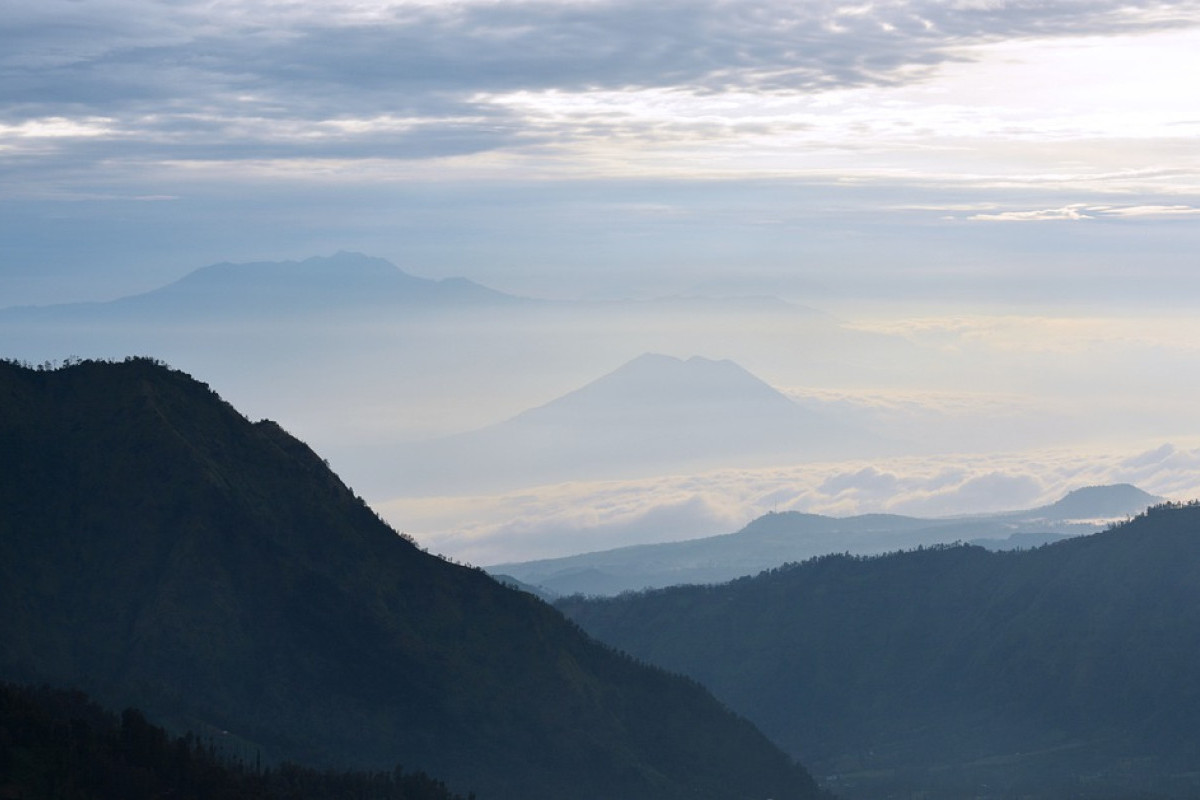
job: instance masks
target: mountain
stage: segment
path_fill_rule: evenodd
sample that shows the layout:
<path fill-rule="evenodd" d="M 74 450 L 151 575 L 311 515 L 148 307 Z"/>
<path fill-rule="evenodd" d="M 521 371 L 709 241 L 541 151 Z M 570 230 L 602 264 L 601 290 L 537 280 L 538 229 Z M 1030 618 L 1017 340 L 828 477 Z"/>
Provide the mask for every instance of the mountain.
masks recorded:
<path fill-rule="evenodd" d="M 301 314 L 320 320 L 320 314 L 350 311 L 377 313 L 435 308 L 502 306 L 529 302 L 520 298 L 499 292 L 463 278 L 433 280 L 409 275 L 384 259 L 342 251 L 334 255 L 295 261 L 216 264 L 200 268 L 172 283 L 152 291 L 107 302 L 7 309 L 3 312 L 6 317 L 36 321 L 40 319 L 60 319 L 87 322 L 110 320 L 132 323 L 148 320 L 182 323 L 191 318 L 256 314 Z"/>
<path fill-rule="evenodd" d="M 626 591 L 686 584 L 718 583 L 828 553 L 876 554 L 916 547 L 965 541 L 996 550 L 1035 547 L 1070 536 L 1096 532 L 1108 521 L 1134 515 L 1163 500 L 1127 484 L 1076 489 L 1053 504 L 1029 510 L 943 519 L 924 519 L 897 515 L 873 514 L 841 518 L 795 512 L 770 513 L 755 520 L 738 532 L 677 542 L 632 546 L 559 558 L 497 565 L 488 569 L 554 594 L 612 595 Z"/>
<path fill-rule="evenodd" d="M 537 597 L 503 586 L 482 572 L 433 558 L 385 525 L 308 447 L 269 421 L 250 423 L 202 383 L 144 358 L 118 363 L 82 362 L 44 372 L 0 362 L 0 583 L 0 679 L 78 687 L 109 708 L 136 706 L 170 729 L 214 732 L 244 752 L 332 767 L 422 769 L 456 790 L 498 800 L 561 798 L 808 798 L 818 793 L 811 778 L 746 722 L 725 709 L 698 685 L 637 663 L 594 642 Z"/>
<path fill-rule="evenodd" d="M 645 476 L 672 470 L 698 469 L 852 456 L 887 449 L 889 443 L 796 403 L 732 361 L 694 357 L 684 360 L 660 354 L 644 354 L 581 388 L 496 425 L 465 434 L 416 443 L 380 457 L 378 472 L 389 480 L 393 494 L 495 490 L 568 480 Z"/>
<path fill-rule="evenodd" d="M 1038 518 L 1054 521 L 1091 520 L 1101 519 L 1108 520 L 1136 515 L 1144 511 L 1149 506 L 1162 503 L 1163 498 L 1152 495 L 1130 484 L 1117 484 L 1104 486 L 1089 486 L 1072 491 L 1054 503 L 1023 513 L 1026 518 Z"/>
<path fill-rule="evenodd" d="M 935 547 L 878 557 L 827 556 L 718 586 L 680 587 L 607 599 L 566 598 L 557 605 L 593 635 L 640 658 L 697 679 L 825 777 L 830 787 L 845 798 L 898 796 L 955 797 L 1195 797 L 1199 793 L 1200 679 L 1200 505 L 1157 507 L 1109 530 L 1026 551 L 992 552 L 969 545 Z"/>

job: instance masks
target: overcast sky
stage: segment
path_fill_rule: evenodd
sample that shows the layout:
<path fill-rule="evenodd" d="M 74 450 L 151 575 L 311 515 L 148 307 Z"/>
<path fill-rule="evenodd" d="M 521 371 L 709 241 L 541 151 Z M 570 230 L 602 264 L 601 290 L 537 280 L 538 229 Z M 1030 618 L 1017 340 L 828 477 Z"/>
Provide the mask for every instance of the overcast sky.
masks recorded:
<path fill-rule="evenodd" d="M 432 0 L 5 0 L 0 26 L 0 305 L 108 298 L 152 288 L 212 261 L 295 258 L 347 249 L 381 255 L 423 276 L 465 275 L 498 288 L 542 296 L 639 296 L 686 291 L 763 292 L 833 303 L 858 297 L 1019 302 L 1162 302 L 1195 297 L 1194 255 L 1200 244 L 1200 91 L 1200 1 L 1119 3 L 1112 0 L 902 0 L 856 3 L 780 0 L 591 0 L 467 2 Z"/>

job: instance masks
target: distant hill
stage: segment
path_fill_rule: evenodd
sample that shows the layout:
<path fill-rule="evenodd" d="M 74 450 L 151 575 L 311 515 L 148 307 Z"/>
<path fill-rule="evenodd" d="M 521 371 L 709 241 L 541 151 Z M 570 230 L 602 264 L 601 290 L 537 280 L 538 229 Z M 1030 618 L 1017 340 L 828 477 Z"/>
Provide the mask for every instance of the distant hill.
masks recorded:
<path fill-rule="evenodd" d="M 686 584 L 718 583 L 794 562 L 832 553 L 870 555 L 911 548 L 964 541 L 995 550 L 1034 547 L 1071 536 L 1095 532 L 1111 520 L 1134 516 L 1162 499 L 1127 484 L 1087 487 L 1072 491 L 1054 504 L 1029 510 L 944 519 L 927 519 L 885 514 L 872 514 L 841 518 L 795 512 L 770 513 L 753 521 L 738 532 L 684 541 L 633 546 L 544 560 L 496 565 L 488 569 L 558 595 L 574 594 L 611 595 L 626 591 Z"/>
<path fill-rule="evenodd" d="M 1103 486 L 1089 486 L 1074 490 L 1056 502 L 1021 514 L 1027 518 L 1039 518 L 1052 521 L 1064 521 L 1112 519 L 1137 515 L 1150 506 L 1162 503 L 1163 498 L 1152 495 L 1130 484 L 1118 484 Z"/>
<path fill-rule="evenodd" d="M 920 796 L 932 798 L 1195 797 L 1200 791 L 1200 726 L 1200 679 L 1200 506 L 1161 506 L 1112 529 L 1027 551 L 993 552 L 967 545 L 929 548 L 880 557 L 827 556 L 718 586 L 674 588 L 601 600 L 565 599 L 557 604 L 593 635 L 640 658 L 698 679 L 736 710 L 748 716 L 789 752 L 810 764 L 845 798 Z"/>
<path fill-rule="evenodd" d="M 817 790 L 808 774 L 694 683 L 648 668 L 593 642 L 539 599 L 424 553 L 384 524 L 309 448 L 269 421 L 250 423 L 203 384 L 148 360 L 85 362 L 46 372 L 0 362 L 0 679 L 83 688 L 107 707 L 137 706 L 173 730 L 221 731 L 222 740 L 268 759 L 289 758 L 318 766 L 419 769 L 446 781 L 453 790 L 499 800 L 813 797 Z"/>
<path fill-rule="evenodd" d="M 239 263 L 222 263 L 199 268 L 172 283 L 152 291 L 105 302 L 5 309 L 4 318 L 32 320 L 55 318 L 78 321 L 119 321 L 130 324 L 145 320 L 179 323 L 216 316 L 299 314 L 310 316 L 314 322 L 322 320 L 321 314 L 350 311 L 376 313 L 441 308 L 518 305 L 532 301 L 499 292 L 463 278 L 433 280 L 410 275 L 386 260 L 356 253 L 342 252 L 326 257 L 314 257 L 299 261 Z"/>
<path fill-rule="evenodd" d="M 712 468 L 777 461 L 794 462 L 883 451 L 892 446 L 869 432 L 846 425 L 823 413 L 802 407 L 732 361 L 693 357 L 685 360 L 658 354 L 644 354 L 577 390 L 486 429 L 397 448 L 379 460 L 379 474 L 389 476 L 394 494 L 416 494 L 433 491 L 502 489 L 547 482 L 661 474 L 663 470 Z"/>

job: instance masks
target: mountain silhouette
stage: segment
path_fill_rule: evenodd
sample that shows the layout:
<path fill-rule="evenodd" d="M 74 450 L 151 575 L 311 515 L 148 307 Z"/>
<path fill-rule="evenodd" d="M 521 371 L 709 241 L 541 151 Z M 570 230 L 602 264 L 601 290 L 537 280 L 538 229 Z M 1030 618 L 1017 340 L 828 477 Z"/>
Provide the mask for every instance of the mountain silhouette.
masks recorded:
<path fill-rule="evenodd" d="M 941 546 L 876 557 L 830 555 L 719 585 L 678 587 L 606 599 L 568 598 L 557 604 L 593 635 L 648 661 L 693 677 L 823 775 L 838 794 L 850 798 L 918 795 L 928 797 L 1195 797 L 1200 787 L 1194 768 L 1200 749 L 1200 693 L 1195 672 L 1200 646 L 1200 506 L 1156 506 L 1131 521 L 1104 531 L 1025 551 L 993 552 L 969 545 Z"/>
<path fill-rule="evenodd" d="M 737 532 L 682 541 L 632 546 L 537 561 L 500 564 L 488 569 L 555 594 L 613 595 L 625 591 L 688 584 L 718 583 L 829 553 L 868 555 L 965 540 L 991 549 L 1027 548 L 1064 538 L 1098 531 L 1108 520 L 1136 515 L 1162 499 L 1127 484 L 1078 488 L 1051 505 L 1028 510 L 942 519 L 932 519 L 884 514 L 870 514 L 840 518 L 796 512 L 770 513 L 754 520 Z"/>
<path fill-rule="evenodd" d="M 496 291 L 463 278 L 435 280 L 410 275 L 386 260 L 346 251 L 330 256 L 294 261 L 214 264 L 194 270 L 178 280 L 160 288 L 108 302 L 20 309 L 27 317 L 51 313 L 111 317 L 133 322 L 148 316 L 175 319 L 194 316 L 264 314 L 311 314 L 351 309 L 361 312 L 397 309 L 443 308 L 517 304 L 523 299 Z"/>
<path fill-rule="evenodd" d="M 1149 506 L 1163 503 L 1163 498 L 1148 493 L 1130 484 L 1124 483 L 1111 485 L 1083 487 L 1072 491 L 1054 503 L 1026 512 L 1025 516 L 1059 521 L 1105 519 L 1134 516 L 1142 512 Z"/>
<path fill-rule="evenodd" d="M 246 752 L 321 766 L 422 769 L 457 790 L 491 798 L 807 798 L 817 793 L 811 778 L 746 722 L 726 710 L 696 684 L 647 667 L 594 642 L 534 596 L 505 587 L 477 569 L 454 565 L 423 552 L 379 520 L 309 448 L 269 421 L 250 423 L 202 383 L 144 358 L 118 363 L 83 362 L 48 371 L 0 362 L 0 666 L 0 679 L 82 688 L 108 708 L 136 706 L 172 729 L 214 732 Z"/>
<path fill-rule="evenodd" d="M 379 456 L 379 474 L 394 494 L 493 490 L 568 480 L 645 476 L 669 470 L 699 469 L 853 456 L 887 449 L 890 444 L 814 410 L 803 408 L 734 362 L 694 357 L 684 360 L 665 355 L 645 354 L 575 391 L 495 425 L 477 431 L 413 444 Z"/>

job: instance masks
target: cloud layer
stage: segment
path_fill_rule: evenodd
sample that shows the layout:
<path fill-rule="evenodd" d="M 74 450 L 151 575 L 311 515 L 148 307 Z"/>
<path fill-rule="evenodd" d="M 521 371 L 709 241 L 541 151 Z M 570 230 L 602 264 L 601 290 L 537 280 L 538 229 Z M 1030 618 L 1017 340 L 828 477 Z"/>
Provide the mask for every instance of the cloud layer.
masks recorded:
<path fill-rule="evenodd" d="M 0 135 L 6 149 L 23 160 L 244 160 L 294 158 L 426 158 L 516 148 L 544 147 L 589 135 L 586 127 L 547 124 L 518 112 L 519 100 L 611 92 L 610 115 L 645 91 L 664 90 L 683 96 L 804 96 L 836 89 L 919 83 L 940 65 L 965 58 L 971 46 L 1038 37 L 1111 35 L 1194 25 L 1199 14 L 1196 2 L 1145 4 L 1067 0 L 1046 3 L 892 2 L 854 6 L 835 2 L 676 0 L 649 5 L 621 0 L 586 2 L 398 2 L 307 4 L 266 1 L 153 3 L 136 0 L 17 2 L 0 29 Z M 685 125 L 693 136 L 705 134 L 694 119 Z M 728 118 L 714 120 L 717 129 L 740 122 Z M 588 124 L 604 126 L 598 113 Z"/>
<path fill-rule="evenodd" d="M 1200 497 L 1200 443 L 1192 441 L 1121 450 L 1045 450 L 994 454 L 899 458 L 869 463 L 844 462 L 776 469 L 724 471 L 643 481 L 565 484 L 492 497 L 399 499 L 375 504 L 387 519 L 413 535 L 429 550 L 481 565 L 566 555 L 634 544 L 679 540 L 734 531 L 766 512 L 791 510 L 840 516 L 880 512 L 929 517 L 1023 509 L 1053 502 L 1069 491 L 1086 486 L 1127 482 L 1169 499 L 1185 500 Z"/>

